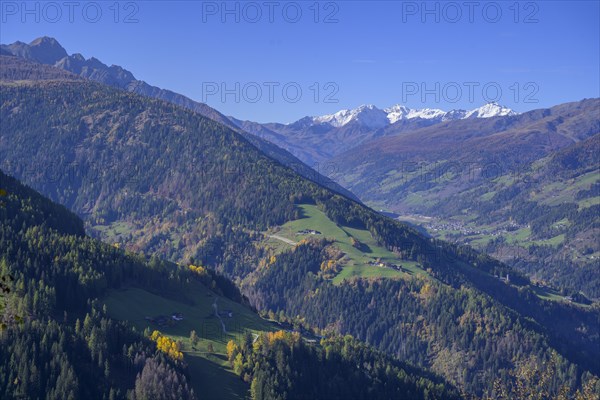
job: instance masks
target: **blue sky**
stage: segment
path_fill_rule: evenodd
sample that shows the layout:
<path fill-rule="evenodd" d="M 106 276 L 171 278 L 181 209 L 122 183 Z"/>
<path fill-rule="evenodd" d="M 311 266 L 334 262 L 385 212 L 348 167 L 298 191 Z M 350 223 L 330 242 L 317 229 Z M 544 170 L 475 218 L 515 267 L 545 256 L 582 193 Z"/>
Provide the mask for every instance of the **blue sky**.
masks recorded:
<path fill-rule="evenodd" d="M 68 9 L 59 1 L 60 12 L 42 2 L 29 2 L 27 6 L 32 13 L 23 15 L 22 2 L 2 1 L 0 36 L 2 44 L 19 40 L 27 42 L 44 35 L 55 37 L 69 53 L 81 53 L 86 57 L 94 56 L 107 64 L 121 65 L 152 85 L 170 89 L 211 105 L 227 115 L 262 122 L 289 122 L 306 115 L 319 115 L 368 103 L 383 107 L 399 103 L 416 108 L 475 108 L 492 99 L 520 112 L 600 95 L 600 9 L 598 1 L 567 1 L 510 2 L 477 1 L 471 10 L 464 2 L 349 1 L 327 2 L 301 1 L 274 1 L 267 6 L 263 0 L 255 2 L 225 2 L 220 2 L 183 1 L 177 2 L 146 1 L 120 2 L 115 15 L 114 1 L 76 2 L 71 21 Z M 103 14 L 96 18 L 97 7 Z"/>

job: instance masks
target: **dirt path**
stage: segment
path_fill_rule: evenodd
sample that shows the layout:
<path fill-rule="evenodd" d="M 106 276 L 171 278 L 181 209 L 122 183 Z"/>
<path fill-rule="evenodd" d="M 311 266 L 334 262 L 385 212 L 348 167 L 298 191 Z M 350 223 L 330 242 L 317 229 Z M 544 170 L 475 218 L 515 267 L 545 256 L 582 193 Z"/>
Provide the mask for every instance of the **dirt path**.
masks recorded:
<path fill-rule="evenodd" d="M 277 235 L 269 235 L 269 237 L 279 240 L 291 245 L 295 245 L 298 243 L 291 240 L 281 236 Z"/>
<path fill-rule="evenodd" d="M 212 305 L 215 311 L 215 315 L 219 320 L 221 322 L 222 328 L 224 334 L 227 334 L 226 328 L 224 323 L 220 315 L 219 315 L 217 302 L 218 298 L 216 296 L 215 299 Z"/>

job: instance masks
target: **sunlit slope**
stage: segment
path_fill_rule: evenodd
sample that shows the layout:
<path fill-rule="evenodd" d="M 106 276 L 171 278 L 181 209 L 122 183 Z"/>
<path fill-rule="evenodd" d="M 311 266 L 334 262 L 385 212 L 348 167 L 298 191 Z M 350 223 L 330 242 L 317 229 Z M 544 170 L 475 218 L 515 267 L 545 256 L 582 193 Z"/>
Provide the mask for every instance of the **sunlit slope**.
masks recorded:
<path fill-rule="evenodd" d="M 272 233 L 268 233 L 270 246 L 276 246 L 280 249 L 294 246 L 280 239 L 284 238 L 296 243 L 308 237 L 315 237 L 333 240 L 334 245 L 345 254 L 342 260 L 343 270 L 334 278 L 334 283 L 338 283 L 345 279 L 353 277 L 360 277 L 364 278 L 375 277 L 400 278 L 404 276 L 418 274 L 427 274 L 424 270 L 420 268 L 419 264 L 413 261 L 403 260 L 396 254 L 377 243 L 368 230 L 349 227 L 336 224 L 323 213 L 316 205 L 302 204 L 298 206 L 302 212 L 302 217 L 297 220 L 288 222 Z M 402 271 L 378 265 L 381 263 L 402 266 Z M 317 231 L 313 233 L 300 233 L 307 231 Z M 353 245 L 353 239 L 358 243 Z M 285 244 L 283 248 L 279 243 Z"/>
<path fill-rule="evenodd" d="M 150 330 L 157 330 L 175 340 L 181 342 L 185 361 L 189 366 L 192 385 L 196 393 L 201 393 L 204 399 L 245 399 L 249 388 L 232 370 L 227 360 L 226 345 L 229 340 L 241 342 L 246 332 L 254 336 L 261 332 L 273 331 L 274 327 L 244 306 L 216 294 L 199 283 L 191 282 L 185 290 L 185 296 L 193 301 L 188 303 L 151 293 L 145 290 L 133 287 L 110 291 L 102 301 L 106 304 L 110 316 L 116 319 L 127 321 L 139 331 Z M 172 326 L 162 326 L 147 319 L 163 316 L 172 319 L 172 313 L 182 313 L 183 321 L 174 321 Z M 190 334 L 193 329 L 196 333 L 199 340 L 194 347 L 190 340 Z M 221 318 L 216 316 L 214 307 L 215 301 Z M 232 317 L 227 316 L 230 310 Z"/>

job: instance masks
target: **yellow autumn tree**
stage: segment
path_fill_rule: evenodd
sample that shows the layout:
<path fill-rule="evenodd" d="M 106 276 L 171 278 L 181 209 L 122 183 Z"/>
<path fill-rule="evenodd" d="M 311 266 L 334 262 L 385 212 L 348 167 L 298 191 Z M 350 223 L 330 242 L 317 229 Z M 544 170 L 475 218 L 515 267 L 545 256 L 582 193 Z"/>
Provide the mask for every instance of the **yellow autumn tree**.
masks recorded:
<path fill-rule="evenodd" d="M 158 330 L 154 330 L 151 335 L 150 338 L 152 341 L 157 341 L 157 340 L 161 335 L 161 334 Z"/>
<path fill-rule="evenodd" d="M 427 299 L 431 297 L 435 292 L 435 290 L 430 283 L 426 282 L 427 283 L 424 283 L 420 290 L 420 294 L 421 298 Z"/>
<path fill-rule="evenodd" d="M 326 260 L 321 263 L 321 268 L 320 266 L 321 271 L 325 272 L 330 271 L 334 269 L 336 265 L 336 261 L 334 260 Z"/>
<path fill-rule="evenodd" d="M 192 264 L 193 265 L 189 265 L 189 269 L 199 275 L 202 276 L 207 274 L 206 268 L 202 266 L 196 266 Z"/>
<path fill-rule="evenodd" d="M 157 330 L 154 330 L 149 338 L 156 343 L 157 349 L 165 354 L 174 360 L 183 360 L 183 354 L 180 350 L 180 347 L 178 343 L 172 339 L 166 336 L 162 335 L 162 333 Z"/>
<path fill-rule="evenodd" d="M 268 345 L 273 345 L 276 341 L 280 340 L 285 341 L 291 345 L 292 344 L 299 342 L 300 338 L 300 334 L 296 332 L 290 333 L 286 332 L 280 329 L 279 331 L 267 333 L 266 337 Z"/>
<path fill-rule="evenodd" d="M 270 345 L 272 345 L 275 341 L 280 340 L 284 340 L 285 338 L 285 331 L 279 330 L 279 331 L 267 333 L 267 340 Z"/>
<path fill-rule="evenodd" d="M 232 362 L 239 351 L 239 346 L 232 340 L 230 340 L 227 344 L 226 348 L 228 359 L 228 360 Z"/>

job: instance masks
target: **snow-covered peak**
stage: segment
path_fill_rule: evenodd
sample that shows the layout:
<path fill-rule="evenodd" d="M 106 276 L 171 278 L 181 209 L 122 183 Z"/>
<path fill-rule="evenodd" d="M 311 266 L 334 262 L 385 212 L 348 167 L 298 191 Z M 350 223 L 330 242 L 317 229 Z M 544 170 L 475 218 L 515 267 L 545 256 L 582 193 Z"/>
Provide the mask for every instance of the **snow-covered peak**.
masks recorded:
<path fill-rule="evenodd" d="M 441 120 L 444 121 L 448 121 L 461 119 L 465 118 L 466 114 L 470 111 L 468 111 L 461 109 L 454 109 L 447 112 L 442 116 Z"/>
<path fill-rule="evenodd" d="M 399 104 L 385 109 L 383 110 L 387 113 L 387 117 L 391 124 L 399 120 L 407 118 L 408 115 L 412 110 L 405 106 Z"/>
<path fill-rule="evenodd" d="M 363 105 L 354 109 L 345 109 L 332 114 L 311 118 L 314 124 L 320 124 L 327 123 L 334 127 L 341 127 L 353 122 L 357 122 L 364 126 L 374 129 L 378 129 L 402 120 L 421 119 L 442 121 L 446 121 L 470 118 L 488 118 L 498 116 L 518 115 L 513 110 L 495 103 L 489 103 L 470 111 L 458 109 L 447 111 L 433 108 L 413 109 L 407 107 L 399 104 L 386 108 L 382 110 L 372 105 Z"/>
<path fill-rule="evenodd" d="M 385 126 L 389 124 L 386 112 L 372 105 L 363 105 L 355 109 L 345 109 L 332 114 L 313 118 L 314 123 L 327 123 L 335 127 L 341 127 L 355 121 L 369 128 L 377 129 Z"/>
<path fill-rule="evenodd" d="M 487 118 L 499 116 L 516 115 L 517 113 L 510 109 L 506 107 L 499 105 L 498 103 L 492 102 L 475 109 L 467 112 L 464 118 Z"/>
<path fill-rule="evenodd" d="M 395 105 L 383 110 L 387 113 L 387 117 L 390 123 L 394 123 L 400 120 L 405 119 L 412 119 L 416 118 L 429 119 L 435 119 L 442 118 L 446 113 L 445 111 L 438 109 L 432 109 L 428 108 L 422 109 L 411 109 L 401 105 Z"/>

